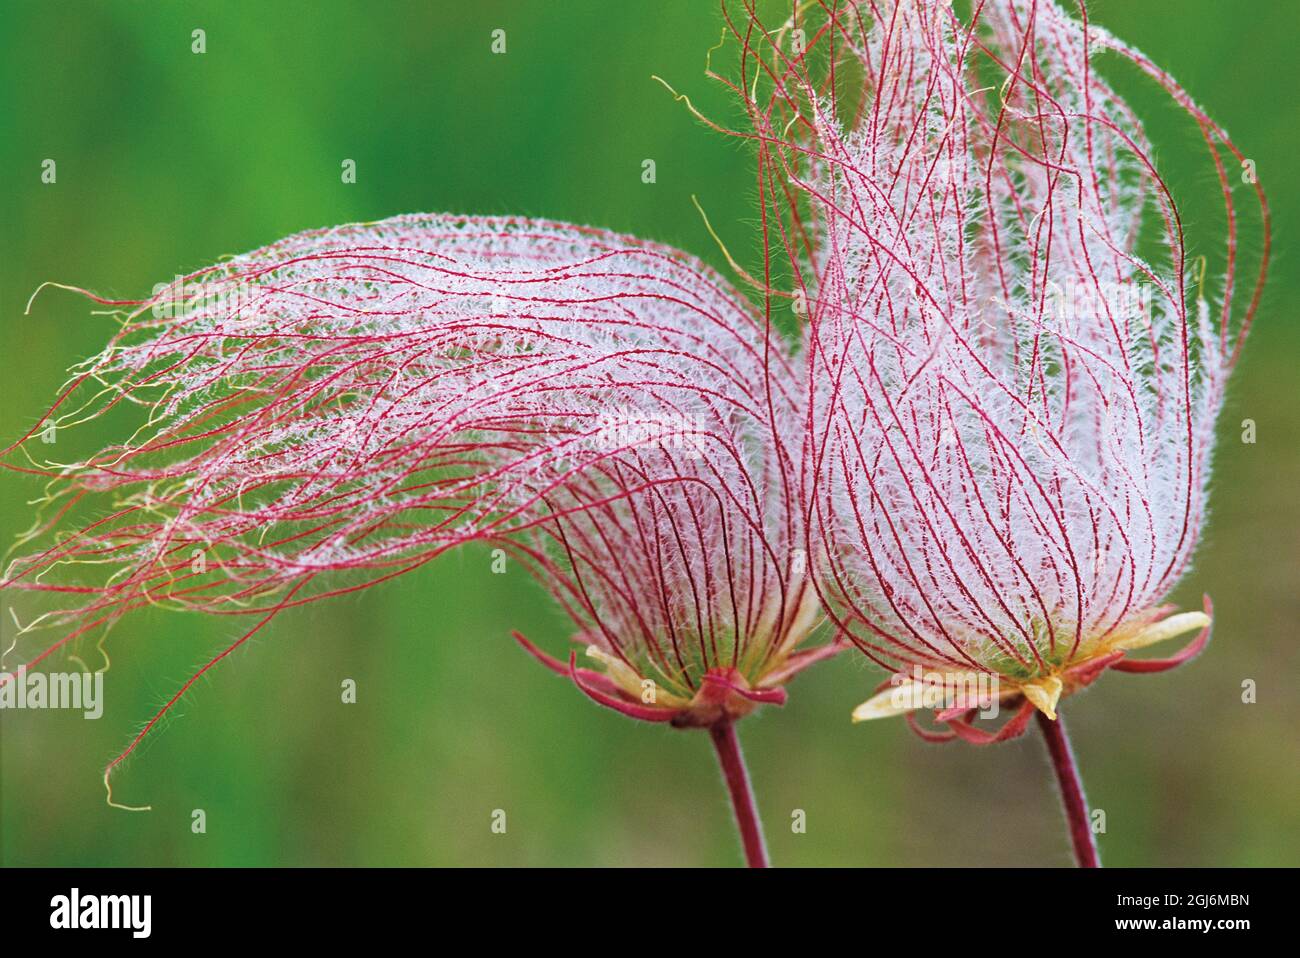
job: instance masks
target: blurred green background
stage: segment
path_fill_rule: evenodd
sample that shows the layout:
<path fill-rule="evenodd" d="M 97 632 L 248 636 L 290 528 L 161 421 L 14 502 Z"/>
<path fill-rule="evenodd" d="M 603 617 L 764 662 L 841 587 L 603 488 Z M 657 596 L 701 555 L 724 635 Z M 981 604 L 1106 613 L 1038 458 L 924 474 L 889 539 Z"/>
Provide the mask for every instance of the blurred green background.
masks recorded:
<path fill-rule="evenodd" d="M 705 51 L 718 40 L 722 19 L 709 0 L 423 3 L 274 2 L 53 4 L 9 1 L 0 43 L 0 438 L 8 443 L 40 417 L 72 362 L 98 351 L 113 325 L 76 295 L 47 289 L 24 317 L 28 296 L 48 279 L 128 298 L 147 294 L 154 283 L 307 228 L 417 211 L 530 214 L 628 230 L 726 264 L 689 201 L 695 193 L 729 246 L 751 252 L 755 209 L 749 154 L 734 141 L 707 131 L 655 81 L 656 72 L 714 116 L 732 116 L 727 97 L 703 76 Z M 196 688 L 116 778 L 116 798 L 155 809 L 135 815 L 106 807 L 100 770 L 194 669 L 231 640 L 233 626 L 162 611 L 126 619 L 110 638 L 106 713 L 98 722 L 61 712 L 6 712 L 0 720 L 0 862 L 6 865 L 729 865 L 740 859 L 707 736 L 635 724 L 597 707 L 529 659 L 508 638 L 517 627 L 554 651 L 566 647 L 568 624 L 523 570 L 493 576 L 486 552 L 466 551 L 371 593 L 286 614 Z M 1110 675 L 1067 709 L 1092 804 L 1108 813 L 1101 853 L 1111 865 L 1300 865 L 1297 666 L 1300 611 L 1297 378 L 1299 277 L 1290 258 L 1300 214 L 1293 183 L 1300 140 L 1293 93 L 1300 84 L 1300 4 L 1181 0 L 1098 0 L 1091 15 L 1174 73 L 1256 162 L 1274 207 L 1278 249 L 1270 289 L 1223 416 L 1210 526 L 1194 569 L 1174 598 L 1189 609 L 1210 591 L 1218 612 L 1213 644 L 1193 665 L 1163 676 Z M 850 726 L 847 713 L 880 678 L 856 655 L 797 679 L 787 708 L 765 711 L 740 727 L 777 865 L 1067 864 L 1070 858 L 1042 745 L 1034 735 L 994 749 L 924 745 L 901 722 Z M 1196 252 L 1217 238 L 1214 180 L 1184 129 L 1152 123 Z M 26 527 L 37 483 L 0 473 L 0 533 L 6 541 Z M 7 648 L 15 632 L 5 596 L 0 638 Z M 489 52 L 494 28 L 507 30 L 507 54 Z M 340 682 L 356 679 L 358 703 L 340 702 Z M 40 183 L 43 159 L 57 160 L 57 184 Z M 1258 704 L 1241 703 L 1242 680 L 1258 682 Z M 1257 421 L 1258 442 L 1241 443 L 1241 419 Z M 357 161 L 356 185 L 340 183 L 340 163 Z M 506 835 L 489 830 L 493 809 L 507 811 Z M 192 810 L 206 811 L 207 834 L 191 834 Z M 641 183 L 644 158 L 657 161 L 657 184 Z M 807 834 L 791 833 L 792 810 L 806 811 Z M 191 53 L 193 29 L 206 30 L 207 53 Z"/>

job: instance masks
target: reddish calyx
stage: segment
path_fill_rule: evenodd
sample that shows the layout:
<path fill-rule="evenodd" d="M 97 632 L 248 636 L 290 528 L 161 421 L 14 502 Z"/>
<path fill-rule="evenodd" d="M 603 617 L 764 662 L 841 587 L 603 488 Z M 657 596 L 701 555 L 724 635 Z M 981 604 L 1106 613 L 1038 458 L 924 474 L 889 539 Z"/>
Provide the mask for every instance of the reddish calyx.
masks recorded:
<path fill-rule="evenodd" d="M 567 664 L 544 652 L 519 633 L 514 631 L 513 636 L 531 655 L 554 673 L 568 678 L 586 695 L 599 704 L 634 719 L 652 722 L 666 722 L 678 728 L 705 728 L 743 718 L 762 704 L 782 706 L 787 698 L 786 690 L 777 684 L 753 686 L 737 668 L 715 667 L 706 671 L 690 699 L 658 688 L 652 680 L 635 677 L 636 685 L 632 682 L 633 670 L 629 667 L 617 678 L 609 673 L 577 666 L 577 652 L 571 652 Z M 845 643 L 833 643 L 789 656 L 779 667 L 768 670 L 768 681 L 785 682 L 813 663 L 829 657 L 845 647 Z"/>

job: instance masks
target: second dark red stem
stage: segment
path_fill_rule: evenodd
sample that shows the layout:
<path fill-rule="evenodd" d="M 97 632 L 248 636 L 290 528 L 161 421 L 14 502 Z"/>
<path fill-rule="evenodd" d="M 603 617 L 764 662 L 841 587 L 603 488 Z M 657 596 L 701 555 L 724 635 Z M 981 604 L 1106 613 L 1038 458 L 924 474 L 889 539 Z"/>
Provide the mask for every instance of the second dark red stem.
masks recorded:
<path fill-rule="evenodd" d="M 1036 716 L 1049 750 L 1060 789 L 1062 800 L 1076 860 L 1080 867 L 1091 868 L 1101 867 L 1093 834 L 1085 795 L 1063 719 L 1059 714 L 1055 720 L 1049 719 L 1041 712 L 1037 712 Z"/>
<path fill-rule="evenodd" d="M 769 865 L 757 808 L 735 728 L 734 722 L 724 720 L 709 727 L 710 734 L 732 802 L 748 866 L 754 868 L 765 868 Z"/>

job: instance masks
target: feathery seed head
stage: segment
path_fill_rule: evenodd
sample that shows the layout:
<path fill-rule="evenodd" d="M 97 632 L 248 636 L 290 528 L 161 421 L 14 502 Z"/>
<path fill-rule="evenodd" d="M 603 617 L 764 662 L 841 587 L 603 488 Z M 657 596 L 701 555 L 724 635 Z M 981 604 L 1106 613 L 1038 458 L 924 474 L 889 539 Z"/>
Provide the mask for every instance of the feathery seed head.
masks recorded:
<path fill-rule="evenodd" d="M 1203 522 L 1215 417 L 1258 298 L 1267 256 L 1267 207 L 1259 282 L 1246 297 L 1236 287 L 1238 221 L 1226 165 L 1243 158 L 1228 138 L 1170 78 L 1133 49 L 1047 0 L 987 0 L 964 22 L 947 3 L 894 0 L 838 5 L 818 22 L 803 10 L 796 24 L 813 37 L 798 51 L 752 20 L 746 36 L 766 40 L 747 101 L 758 130 L 761 166 L 781 174 L 766 195 L 776 221 L 808 310 L 808 467 L 815 480 L 810 531 L 821 590 L 831 614 L 864 653 L 898 675 L 913 669 L 1000 678 L 1003 697 L 1029 710 L 1007 729 L 1015 734 L 1035 707 L 1054 717 L 1056 701 L 1111 667 L 1151 671 L 1123 656 L 1157 638 L 1200 630 L 1193 652 L 1208 638 L 1208 611 L 1169 617 L 1161 602 L 1189 565 Z M 1222 185 L 1227 225 L 1223 278 L 1214 292 L 1186 253 L 1180 217 L 1137 116 L 1101 75 L 1106 60 L 1132 65 L 1163 88 L 1199 127 Z M 858 710 L 859 719 L 896 712 L 887 691 Z M 966 723 L 966 710 L 942 718 Z"/>
<path fill-rule="evenodd" d="M 45 513 L 4 573 L 4 586 L 48 599 L 35 623 L 64 632 L 34 662 L 148 604 L 266 621 L 288 607 L 370 586 L 403 574 L 457 545 L 481 541 L 513 553 L 565 605 L 596 669 L 561 666 L 589 695 L 634 715 L 647 708 L 687 726 L 745 713 L 757 702 L 781 700 L 784 681 L 824 653 L 800 648 L 820 618 L 813 585 L 804 574 L 797 403 L 803 369 L 723 280 L 697 260 L 658 245 L 603 231 L 536 220 L 415 215 L 300 234 L 159 288 L 152 299 L 133 304 L 113 342 L 80 368 L 48 417 L 67 436 L 84 420 L 134 416 L 121 442 L 73 463 L 21 466 L 49 478 Z M 35 430 L 15 449 L 39 450 Z"/>

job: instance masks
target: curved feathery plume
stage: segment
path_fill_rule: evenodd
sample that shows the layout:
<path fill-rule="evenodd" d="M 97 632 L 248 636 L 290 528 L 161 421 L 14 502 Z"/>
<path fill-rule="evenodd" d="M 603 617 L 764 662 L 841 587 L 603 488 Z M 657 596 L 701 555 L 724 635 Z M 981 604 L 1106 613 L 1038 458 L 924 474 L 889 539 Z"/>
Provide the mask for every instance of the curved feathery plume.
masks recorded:
<path fill-rule="evenodd" d="M 977 0 L 965 23 L 947 3 L 877 0 L 806 5 L 779 31 L 763 31 L 751 17 L 744 38 L 763 37 L 748 101 L 774 185 L 766 194 L 778 217 L 797 292 L 808 303 L 808 454 L 815 485 L 810 531 L 818 583 L 829 612 L 863 652 L 894 675 L 887 687 L 853 714 L 859 720 L 932 708 L 941 727 L 925 737 L 987 743 L 1019 735 L 1037 710 L 1054 742 L 1057 702 L 1107 670 L 1154 672 L 1186 660 L 1209 640 L 1210 609 L 1177 614 L 1162 602 L 1189 565 L 1202 527 L 1216 414 L 1258 302 L 1268 256 L 1268 213 L 1257 184 L 1264 244 L 1253 289 L 1239 290 L 1239 219 L 1229 178 L 1245 160 L 1224 132 L 1148 59 L 1089 22 L 1081 3 L 1072 16 L 1048 0 Z M 1206 280 L 1206 260 L 1189 259 L 1181 218 L 1137 117 L 1098 70 L 1108 63 L 1132 65 L 1163 88 L 1202 133 L 1223 194 L 1226 230 L 1219 283 Z M 1194 642 L 1171 660 L 1134 660 L 1130 652 L 1191 632 Z M 991 733 L 972 722 L 985 697 L 1010 708 L 1012 719 Z M 796 29 L 806 41 L 797 49 L 783 39 Z M 974 697 L 930 692 L 979 689 Z"/>
<path fill-rule="evenodd" d="M 632 716 L 721 729 L 762 702 L 782 702 L 785 680 L 829 651 L 801 648 L 820 616 L 815 591 L 802 573 L 803 487 L 798 469 L 800 365 L 739 295 L 702 263 L 669 248 L 608 232 L 536 220 L 415 215 L 301 234 L 167 284 L 133 308 L 104 352 L 84 363 L 32 438 L 51 423 L 62 432 L 99 417 L 135 416 L 128 439 L 66 466 L 9 465 L 49 477 L 44 514 L 4 573 L 4 588 L 44 593 L 47 603 L 34 623 L 62 632 L 32 663 L 148 604 L 257 620 L 238 646 L 280 610 L 390 580 L 465 542 L 486 541 L 517 554 L 569 612 L 595 669 L 557 660 L 520 641 L 599 702 Z"/>

